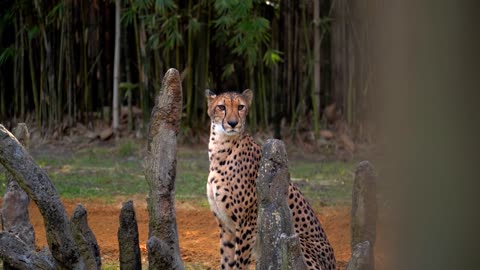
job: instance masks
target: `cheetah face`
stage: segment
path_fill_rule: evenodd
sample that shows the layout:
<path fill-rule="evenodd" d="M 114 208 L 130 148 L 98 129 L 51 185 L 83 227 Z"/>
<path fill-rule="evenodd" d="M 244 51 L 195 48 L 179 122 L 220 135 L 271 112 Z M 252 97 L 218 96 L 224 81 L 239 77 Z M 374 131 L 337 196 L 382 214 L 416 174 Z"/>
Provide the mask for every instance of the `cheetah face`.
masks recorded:
<path fill-rule="evenodd" d="M 211 90 L 206 90 L 206 94 L 208 101 L 208 114 L 210 117 L 213 125 L 215 125 L 215 130 L 221 134 L 232 136 L 244 133 L 246 118 L 253 95 L 251 89 L 247 89 L 240 94 L 235 92 L 226 92 L 219 95 L 214 94 Z"/>

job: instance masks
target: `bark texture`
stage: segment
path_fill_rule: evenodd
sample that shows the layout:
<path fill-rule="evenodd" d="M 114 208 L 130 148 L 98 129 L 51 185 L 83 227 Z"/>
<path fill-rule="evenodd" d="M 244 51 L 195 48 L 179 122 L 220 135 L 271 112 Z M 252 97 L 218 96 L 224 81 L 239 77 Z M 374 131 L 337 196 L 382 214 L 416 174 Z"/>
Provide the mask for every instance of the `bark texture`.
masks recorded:
<path fill-rule="evenodd" d="M 355 176 L 352 194 L 352 210 L 351 214 L 352 224 L 352 241 L 351 239 L 352 257 L 347 268 L 348 270 L 374 269 L 374 248 L 376 237 L 377 204 L 376 197 L 376 177 L 372 165 L 367 161 L 363 161 L 358 164 L 355 172 Z"/>
<path fill-rule="evenodd" d="M 149 214 L 149 239 L 147 245 L 149 265 L 149 269 L 184 269 L 179 250 L 178 237 L 174 199 L 175 193 L 176 163 L 176 154 L 177 150 L 176 137 L 178 132 L 182 108 L 182 87 L 179 72 L 175 69 L 169 69 L 165 75 L 162 84 L 162 88 L 157 98 L 152 113 L 148 137 L 148 151 L 145 163 L 145 176 L 150 188 L 149 194 L 147 199 Z"/>
<path fill-rule="evenodd" d="M 141 255 L 139 245 L 139 237 L 138 228 L 133 202 L 129 201 L 124 203 L 121 210 L 119 220 L 118 238 L 120 254 L 120 270 L 141 270 Z"/>
<path fill-rule="evenodd" d="M 352 256 L 346 268 L 346 270 L 371 270 L 375 269 L 372 247 L 368 241 L 363 241 L 365 242 L 358 243 L 352 250 Z"/>
<path fill-rule="evenodd" d="M 35 250 L 29 245 L 24 242 L 17 236 L 7 232 L 2 232 L 0 235 L 0 254 L 2 258 L 8 265 L 14 269 L 30 270 L 42 269 L 49 270 L 58 269 L 55 264 L 53 260 L 44 254 L 35 252 Z"/>
<path fill-rule="evenodd" d="M 35 234 L 29 218 L 29 213 L 28 209 L 29 201 L 28 195 L 23 191 L 10 173 L 6 172 L 7 185 L 6 192 L 3 199 L 1 212 L 2 226 L 3 231 L 16 235 L 24 244 L 34 251 L 35 247 Z M 19 123 L 13 130 L 13 133 L 19 142 L 27 149 L 29 144 L 29 134 L 27 126 L 23 123 Z M 4 270 L 15 269 L 17 268 L 11 266 L 6 262 L 4 262 Z"/>
<path fill-rule="evenodd" d="M 288 162 L 285 147 L 283 141 L 271 139 L 267 141 L 262 150 L 263 154 L 260 165 L 259 174 L 257 182 L 258 206 L 258 213 L 257 224 L 258 228 L 256 241 L 257 249 L 257 258 L 256 269 L 262 270 L 271 269 L 290 269 L 297 270 L 306 269 L 301 252 L 299 238 L 294 232 L 292 218 L 288 205 L 287 199 L 288 189 L 290 178 L 288 170 Z"/>
<path fill-rule="evenodd" d="M 85 269 L 101 269 L 101 262 L 100 249 L 95 236 L 88 224 L 87 219 L 87 212 L 83 205 L 78 205 L 76 208 L 71 220 L 72 231 L 76 242 L 82 257 L 85 263 Z"/>
<path fill-rule="evenodd" d="M 63 205 L 55 188 L 44 171 L 36 164 L 26 150 L 12 134 L 2 125 L 0 125 L 0 162 L 17 181 L 19 185 L 37 205 L 44 219 L 47 236 L 47 240 L 51 253 L 55 259 L 58 269 L 84 269 L 85 265 L 73 238 L 68 219 Z M 0 250 L 0 256 L 13 265 L 23 260 L 23 257 L 11 258 L 7 258 L 12 250 L 6 249 Z M 34 254 L 34 251 L 29 252 Z"/>
<path fill-rule="evenodd" d="M 376 191 L 376 179 L 372 165 L 367 161 L 363 161 L 358 164 L 355 173 L 355 177 L 352 194 L 352 210 L 351 214 L 352 220 L 352 240 L 351 245 L 352 251 L 357 244 L 368 240 L 371 246 L 375 246 L 376 234 L 376 222 L 377 214 Z"/>

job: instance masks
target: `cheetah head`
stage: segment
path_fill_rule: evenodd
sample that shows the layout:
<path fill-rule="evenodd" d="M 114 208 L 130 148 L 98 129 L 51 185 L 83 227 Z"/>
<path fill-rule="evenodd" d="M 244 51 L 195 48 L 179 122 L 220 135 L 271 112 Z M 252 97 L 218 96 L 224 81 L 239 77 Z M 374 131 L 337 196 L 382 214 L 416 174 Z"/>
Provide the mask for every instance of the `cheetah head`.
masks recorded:
<path fill-rule="evenodd" d="M 208 102 L 208 114 L 211 119 L 213 125 L 215 125 L 215 129 L 228 136 L 234 136 L 243 133 L 245 128 L 246 118 L 253 96 L 253 92 L 249 89 L 245 89 L 243 93 L 227 92 L 217 95 L 210 90 L 206 90 L 206 95 Z"/>

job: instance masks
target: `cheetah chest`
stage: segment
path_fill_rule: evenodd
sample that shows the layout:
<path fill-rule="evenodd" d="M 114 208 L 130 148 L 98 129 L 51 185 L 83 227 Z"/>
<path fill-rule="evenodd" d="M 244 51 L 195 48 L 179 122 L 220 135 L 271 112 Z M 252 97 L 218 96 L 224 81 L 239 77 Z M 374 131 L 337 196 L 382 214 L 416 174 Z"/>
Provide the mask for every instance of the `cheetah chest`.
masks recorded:
<path fill-rule="evenodd" d="M 229 231 L 235 231 L 237 221 L 242 219 L 246 216 L 256 212 L 255 182 L 257 174 L 259 159 L 240 151 L 225 151 L 226 155 L 216 155 L 214 150 L 210 158 L 210 171 L 207 186 L 207 194 L 211 210 L 215 215 L 222 226 Z"/>
<path fill-rule="evenodd" d="M 231 211 L 229 211 L 230 205 L 230 196 L 228 193 L 228 188 L 216 183 L 209 181 L 207 184 L 207 195 L 211 211 L 212 211 L 218 220 L 221 225 L 227 230 L 231 232 L 235 231 L 235 224 L 231 217 Z"/>

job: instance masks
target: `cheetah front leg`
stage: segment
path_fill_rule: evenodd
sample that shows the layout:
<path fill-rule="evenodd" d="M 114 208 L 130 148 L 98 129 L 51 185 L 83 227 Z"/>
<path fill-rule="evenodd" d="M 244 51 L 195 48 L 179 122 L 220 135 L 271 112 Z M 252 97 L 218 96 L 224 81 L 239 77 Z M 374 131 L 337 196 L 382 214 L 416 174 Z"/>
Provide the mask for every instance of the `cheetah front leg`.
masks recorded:
<path fill-rule="evenodd" d="M 237 269 L 248 269 L 251 262 L 252 251 L 254 246 L 254 231 L 252 226 L 246 226 L 236 230 L 235 236 L 235 257 L 234 261 Z"/>
<path fill-rule="evenodd" d="M 221 269 L 235 269 L 235 233 L 229 231 L 224 229 L 221 224 L 220 226 L 219 224 L 220 234 L 220 243 L 221 265 Z"/>

